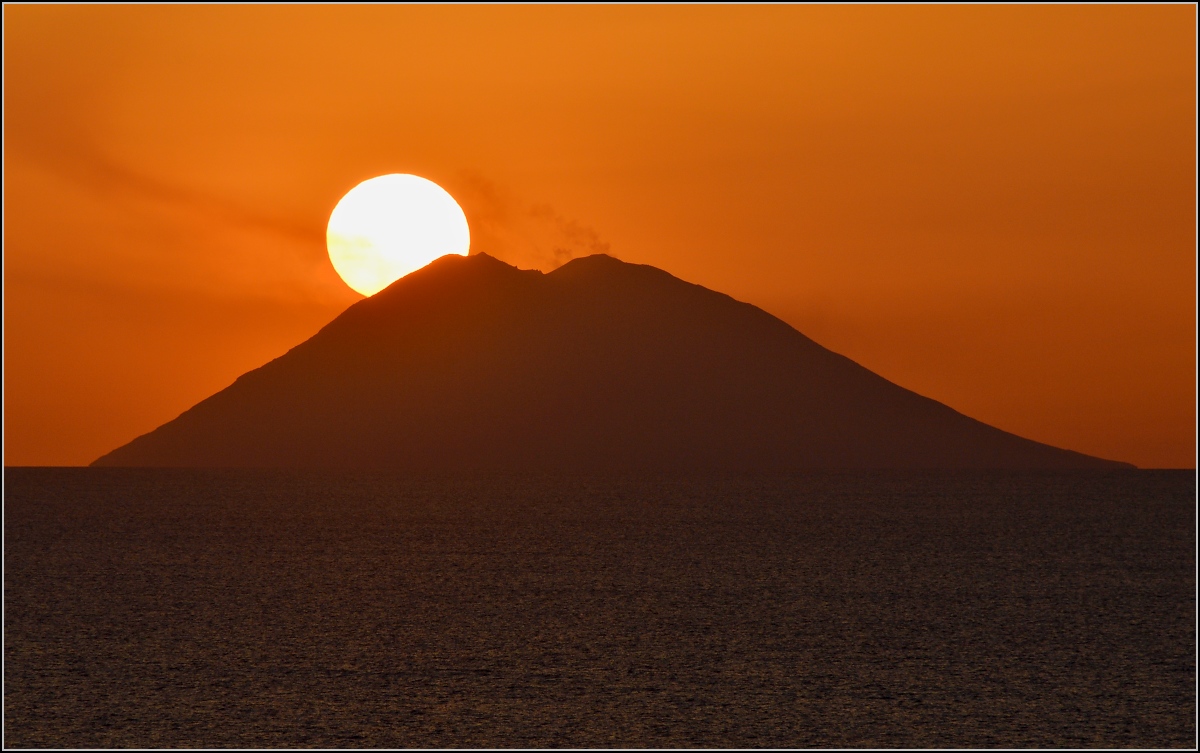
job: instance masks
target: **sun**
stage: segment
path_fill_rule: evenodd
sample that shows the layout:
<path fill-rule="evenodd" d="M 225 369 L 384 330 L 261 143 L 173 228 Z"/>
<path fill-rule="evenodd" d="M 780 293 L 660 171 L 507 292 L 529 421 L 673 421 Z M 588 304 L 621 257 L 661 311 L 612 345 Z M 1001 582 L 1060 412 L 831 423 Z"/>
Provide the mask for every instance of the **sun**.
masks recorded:
<path fill-rule="evenodd" d="M 450 194 L 432 181 L 410 174 L 389 174 L 365 180 L 345 194 L 331 213 L 327 229 L 327 248 L 335 270 L 352 289 L 366 296 L 372 296 L 398 279 L 447 254 L 467 255 L 470 241 L 468 225 L 462 209 Z"/>

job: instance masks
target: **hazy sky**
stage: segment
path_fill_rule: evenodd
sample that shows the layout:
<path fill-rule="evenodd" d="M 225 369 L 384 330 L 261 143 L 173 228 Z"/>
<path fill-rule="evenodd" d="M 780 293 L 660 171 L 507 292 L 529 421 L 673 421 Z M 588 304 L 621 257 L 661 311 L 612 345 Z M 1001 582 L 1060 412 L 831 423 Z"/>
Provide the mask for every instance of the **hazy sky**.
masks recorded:
<path fill-rule="evenodd" d="M 1037 441 L 1146 466 L 1195 465 L 1196 13 L 1194 6 L 455 7 L 79 6 L 5 6 L 4 463 L 81 465 L 153 428 L 307 338 L 359 297 L 337 278 L 324 249 L 324 226 L 338 198 L 363 179 L 390 172 L 418 173 L 457 197 L 471 224 L 472 250 L 545 271 L 573 256 L 605 251 L 752 302 L 885 377 L 979 419 Z"/>

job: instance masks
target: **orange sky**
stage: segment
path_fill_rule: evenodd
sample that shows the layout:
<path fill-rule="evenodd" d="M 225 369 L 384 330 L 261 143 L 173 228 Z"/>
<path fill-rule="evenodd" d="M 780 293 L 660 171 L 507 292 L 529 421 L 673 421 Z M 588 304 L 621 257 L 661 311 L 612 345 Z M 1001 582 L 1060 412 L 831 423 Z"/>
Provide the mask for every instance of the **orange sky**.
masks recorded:
<path fill-rule="evenodd" d="M 441 184 L 459 200 L 472 226 L 473 247 L 523 267 L 550 269 L 570 257 L 603 250 L 755 303 L 890 380 L 1021 436 L 1143 466 L 1195 467 L 1196 13 L 1194 6 L 530 7 L 4 6 L 4 441 L 5 464 L 83 464 L 160 424 L 311 335 L 359 297 L 336 276 L 324 248 L 324 225 L 339 196 L 363 179 L 388 172 L 414 172 Z"/>

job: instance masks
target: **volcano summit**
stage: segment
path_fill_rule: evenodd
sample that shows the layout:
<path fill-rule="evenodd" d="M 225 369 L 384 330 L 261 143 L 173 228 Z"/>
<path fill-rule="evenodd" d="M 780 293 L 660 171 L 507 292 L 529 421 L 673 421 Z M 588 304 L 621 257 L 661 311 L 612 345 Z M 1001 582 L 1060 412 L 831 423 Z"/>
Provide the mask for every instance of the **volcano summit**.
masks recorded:
<path fill-rule="evenodd" d="M 406 470 L 627 471 L 785 471 L 811 469 L 958 468 L 1112 468 L 1129 466 L 1030 441 L 969 418 L 936 401 L 911 392 L 822 347 L 775 316 L 649 266 L 629 264 L 602 254 L 576 259 L 550 273 L 520 270 L 482 254 L 444 257 L 354 305 L 308 340 L 151 432 L 97 459 L 96 466 L 359 468 Z"/>

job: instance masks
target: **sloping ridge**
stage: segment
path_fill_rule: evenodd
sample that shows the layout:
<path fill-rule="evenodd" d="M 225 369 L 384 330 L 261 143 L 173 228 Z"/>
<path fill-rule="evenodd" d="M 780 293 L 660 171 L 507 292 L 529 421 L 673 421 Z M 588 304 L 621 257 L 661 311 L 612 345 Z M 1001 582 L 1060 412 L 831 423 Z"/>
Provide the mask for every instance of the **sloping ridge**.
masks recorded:
<path fill-rule="evenodd" d="M 1033 442 L 976 421 L 932 400 L 906 390 L 829 350 L 756 307 L 673 277 L 653 267 L 624 263 L 603 254 L 577 259 L 548 274 L 519 270 L 486 255 L 444 257 L 353 306 L 305 342 L 191 408 L 175 419 L 94 461 L 102 466 L 373 468 L 406 470 L 671 471 L 782 471 L 825 468 L 1098 468 L 1131 466 Z"/>

